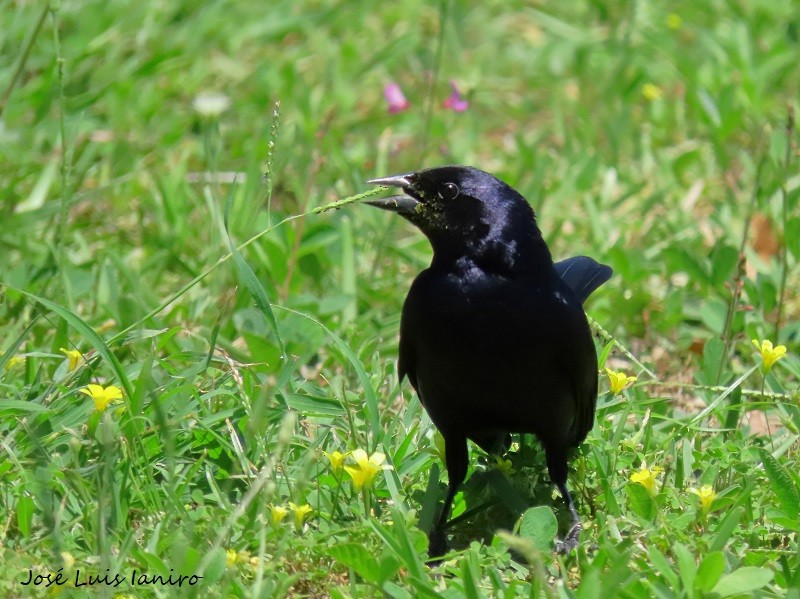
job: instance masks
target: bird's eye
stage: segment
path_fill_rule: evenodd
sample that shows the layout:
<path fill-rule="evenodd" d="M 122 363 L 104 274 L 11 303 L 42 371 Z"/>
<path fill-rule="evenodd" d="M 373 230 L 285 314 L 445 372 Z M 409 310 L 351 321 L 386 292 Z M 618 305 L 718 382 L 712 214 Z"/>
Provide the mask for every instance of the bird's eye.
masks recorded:
<path fill-rule="evenodd" d="M 453 200 L 459 195 L 460 191 L 458 187 L 455 183 L 449 182 L 444 184 L 441 188 L 439 192 L 440 197 L 445 200 Z"/>

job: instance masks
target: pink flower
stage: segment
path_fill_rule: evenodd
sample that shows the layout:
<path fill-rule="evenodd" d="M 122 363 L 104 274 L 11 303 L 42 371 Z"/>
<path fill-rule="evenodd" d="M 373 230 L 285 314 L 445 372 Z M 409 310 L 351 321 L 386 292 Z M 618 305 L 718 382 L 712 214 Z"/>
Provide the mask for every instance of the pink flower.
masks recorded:
<path fill-rule="evenodd" d="M 455 112 L 465 112 L 469 107 L 469 102 L 465 99 L 463 97 L 455 81 L 451 80 L 450 84 L 452 92 L 450 96 L 443 103 L 443 107 L 453 110 Z"/>
<path fill-rule="evenodd" d="M 388 110 L 391 115 L 408 109 L 410 105 L 403 93 L 399 85 L 394 82 L 392 82 L 385 85 L 384 90 L 384 96 L 388 106 Z"/>

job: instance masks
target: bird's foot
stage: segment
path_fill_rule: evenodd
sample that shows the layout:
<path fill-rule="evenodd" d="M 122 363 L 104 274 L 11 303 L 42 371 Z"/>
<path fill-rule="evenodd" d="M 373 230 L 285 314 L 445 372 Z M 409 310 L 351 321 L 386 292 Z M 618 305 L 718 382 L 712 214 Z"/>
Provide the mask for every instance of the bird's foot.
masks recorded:
<path fill-rule="evenodd" d="M 442 562 L 441 558 L 448 552 L 449 548 L 447 542 L 445 531 L 441 529 L 434 528 L 429 534 L 429 542 L 428 553 L 431 560 L 428 564 L 433 565 L 437 565 Z"/>
<path fill-rule="evenodd" d="M 578 547 L 580 540 L 580 534 L 582 530 L 582 526 L 580 522 L 576 522 L 567 533 L 563 540 L 557 539 L 555 543 L 555 551 L 561 554 L 567 554 Z"/>

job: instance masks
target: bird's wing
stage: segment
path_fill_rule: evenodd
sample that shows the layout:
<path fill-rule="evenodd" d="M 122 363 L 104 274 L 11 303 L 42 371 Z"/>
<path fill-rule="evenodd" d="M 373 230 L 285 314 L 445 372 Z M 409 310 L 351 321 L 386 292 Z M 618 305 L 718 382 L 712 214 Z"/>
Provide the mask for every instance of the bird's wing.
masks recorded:
<path fill-rule="evenodd" d="M 577 415 L 575 426 L 573 442 L 573 446 L 577 446 L 583 441 L 594 426 L 596 405 L 598 386 L 597 375 L 593 373 L 591 380 L 586 381 L 586 386 L 582 389 L 577 391 L 576 399 Z"/>
<path fill-rule="evenodd" d="M 418 391 L 416 372 L 414 349 L 412 335 L 412 329 L 408 321 L 413 317 L 409 310 L 404 306 L 400 329 L 398 365 L 398 379 L 401 384 L 406 375 L 413 388 Z"/>
<path fill-rule="evenodd" d="M 572 290 L 582 305 L 593 291 L 610 279 L 613 271 L 609 266 L 601 264 L 588 256 L 576 256 L 553 264 L 557 273 Z"/>
<path fill-rule="evenodd" d="M 412 352 L 412 348 L 411 344 L 405 335 L 401 331 L 399 347 L 398 368 L 398 374 L 400 384 L 407 375 L 410 382 L 416 391 L 417 388 L 416 372 L 413 367 L 414 362 Z"/>

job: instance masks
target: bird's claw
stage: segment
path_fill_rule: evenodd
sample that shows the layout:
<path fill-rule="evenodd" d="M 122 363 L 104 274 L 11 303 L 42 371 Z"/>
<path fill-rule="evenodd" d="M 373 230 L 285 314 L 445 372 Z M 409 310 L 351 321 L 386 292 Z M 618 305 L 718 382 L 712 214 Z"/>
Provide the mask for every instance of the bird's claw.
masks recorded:
<path fill-rule="evenodd" d="M 559 539 L 555 540 L 555 549 L 558 554 L 567 554 L 578 547 L 580 540 L 580 536 L 582 529 L 580 522 L 576 522 L 571 528 L 565 536 L 563 540 Z"/>

